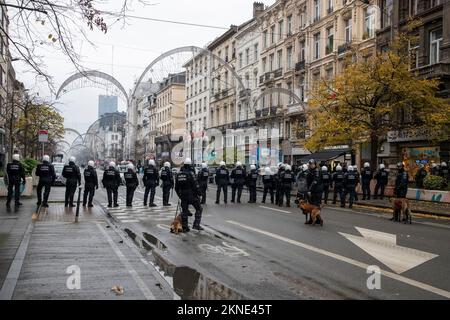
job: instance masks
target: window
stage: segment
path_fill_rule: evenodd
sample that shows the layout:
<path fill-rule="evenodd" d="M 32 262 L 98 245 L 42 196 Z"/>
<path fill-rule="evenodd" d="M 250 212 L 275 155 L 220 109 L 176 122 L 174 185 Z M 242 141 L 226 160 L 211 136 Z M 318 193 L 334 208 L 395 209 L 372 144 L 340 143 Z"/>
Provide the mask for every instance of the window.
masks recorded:
<path fill-rule="evenodd" d="M 254 47 L 254 61 L 256 62 L 258 59 L 259 55 L 259 51 L 258 44 L 255 44 Z"/>
<path fill-rule="evenodd" d="M 283 61 L 282 54 L 282 50 L 279 50 L 277 53 L 277 63 L 278 69 L 284 68 L 283 67 Z"/>
<path fill-rule="evenodd" d="M 258 71 L 256 70 L 254 70 L 254 75 L 253 73 L 254 79 L 254 88 L 257 88 L 258 86 Z"/>
<path fill-rule="evenodd" d="M 282 19 L 280 22 L 279 20 L 278 27 L 279 34 L 278 39 L 279 41 L 283 39 L 283 26 L 284 22 Z"/>
<path fill-rule="evenodd" d="M 371 6 L 369 6 L 365 11 L 364 26 L 364 30 L 363 39 L 365 39 L 374 37 L 375 21 L 375 9 Z"/>
<path fill-rule="evenodd" d="M 243 66 L 243 54 L 241 53 L 239 53 L 239 67 L 242 68 Z"/>
<path fill-rule="evenodd" d="M 383 0 L 382 3 L 382 9 L 381 7 L 382 13 L 382 29 L 391 25 L 391 20 L 393 9 L 393 0 Z"/>
<path fill-rule="evenodd" d="M 300 97 L 301 101 L 305 101 L 305 78 L 303 78 L 305 77 L 301 78 L 300 83 L 300 94 L 299 99 Z"/>
<path fill-rule="evenodd" d="M 440 62 L 440 49 L 443 38 L 442 37 L 442 29 L 436 29 L 438 30 L 431 31 L 430 34 L 430 64 L 435 64 Z"/>
<path fill-rule="evenodd" d="M 333 0 L 327 0 L 328 8 L 327 6 L 328 13 L 332 13 L 333 11 Z"/>
<path fill-rule="evenodd" d="M 289 82 L 287 84 L 287 89 L 292 92 L 292 84 L 293 83 Z M 292 104 L 293 102 L 293 98 L 290 94 L 289 99 L 289 104 Z"/>
<path fill-rule="evenodd" d="M 418 12 L 418 1 L 420 0 L 411 0 L 411 4 L 410 13 L 411 16 L 415 16 Z"/>
<path fill-rule="evenodd" d="M 204 101 L 204 112 L 206 112 L 207 108 L 207 99 L 205 96 Z"/>
<path fill-rule="evenodd" d="M 290 48 L 287 48 L 287 68 L 290 69 L 291 69 L 293 65 L 292 60 L 292 47 L 288 47 Z"/>
<path fill-rule="evenodd" d="M 265 73 L 267 69 L 266 68 L 267 60 L 268 59 L 264 58 L 262 60 L 262 72 Z"/>
<path fill-rule="evenodd" d="M 333 27 L 331 27 L 326 29 L 327 35 L 327 39 L 326 54 L 329 54 L 333 52 L 334 48 L 334 40 Z"/>
<path fill-rule="evenodd" d="M 271 29 L 271 44 L 274 44 L 275 42 L 275 26 L 272 26 Z"/>
<path fill-rule="evenodd" d="M 320 0 L 314 0 L 314 21 L 318 21 L 320 18 Z"/>
<path fill-rule="evenodd" d="M 246 49 L 246 65 L 249 65 L 250 61 L 250 49 L 248 49 L 250 48 Z"/>
<path fill-rule="evenodd" d="M 299 60 L 301 61 L 305 61 L 305 42 L 304 40 L 300 42 L 300 55 Z"/>
<path fill-rule="evenodd" d="M 320 57 L 320 32 L 315 34 L 314 35 L 314 59 L 319 59 Z"/>
<path fill-rule="evenodd" d="M 345 39 L 346 43 L 350 43 L 352 40 L 352 19 L 349 19 L 345 21 Z"/>
<path fill-rule="evenodd" d="M 271 54 L 269 57 L 269 71 L 273 71 L 274 67 L 274 54 Z"/>
<path fill-rule="evenodd" d="M 287 22 L 287 32 L 288 36 L 292 35 L 292 15 L 290 15 L 289 17 L 288 15 Z"/>
<path fill-rule="evenodd" d="M 268 39 L 267 34 L 267 30 L 263 32 L 263 47 L 264 49 L 267 48 L 268 44 L 267 41 Z"/>

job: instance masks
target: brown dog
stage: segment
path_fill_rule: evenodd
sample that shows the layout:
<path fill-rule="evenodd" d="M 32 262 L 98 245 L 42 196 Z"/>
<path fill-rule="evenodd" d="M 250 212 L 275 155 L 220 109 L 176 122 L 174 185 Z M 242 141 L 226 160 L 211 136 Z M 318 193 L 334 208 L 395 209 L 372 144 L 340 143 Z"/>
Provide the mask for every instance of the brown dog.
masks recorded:
<path fill-rule="evenodd" d="M 170 228 L 170 232 L 173 233 L 177 234 L 183 231 L 182 227 L 181 216 L 182 215 L 178 214 L 173 221 Z"/>
<path fill-rule="evenodd" d="M 318 207 L 307 203 L 303 200 L 299 200 L 297 204 L 298 206 L 307 217 L 309 213 L 311 218 L 313 227 L 318 221 L 322 227 L 323 225 L 323 220 L 321 217 L 321 210 L 323 206 Z"/>
<path fill-rule="evenodd" d="M 412 223 L 410 206 L 409 201 L 408 199 L 404 198 L 391 198 L 390 201 L 393 207 L 393 218 L 390 220 L 400 222 L 401 220 L 402 222 L 411 224 Z"/>

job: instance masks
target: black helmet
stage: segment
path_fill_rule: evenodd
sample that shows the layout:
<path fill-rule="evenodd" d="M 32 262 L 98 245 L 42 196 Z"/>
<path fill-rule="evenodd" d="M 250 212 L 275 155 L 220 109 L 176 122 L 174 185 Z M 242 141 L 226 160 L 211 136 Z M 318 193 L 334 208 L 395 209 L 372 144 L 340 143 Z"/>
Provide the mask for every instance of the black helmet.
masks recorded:
<path fill-rule="evenodd" d="M 316 161 L 314 159 L 310 159 L 308 163 L 311 164 L 312 164 L 316 165 Z"/>

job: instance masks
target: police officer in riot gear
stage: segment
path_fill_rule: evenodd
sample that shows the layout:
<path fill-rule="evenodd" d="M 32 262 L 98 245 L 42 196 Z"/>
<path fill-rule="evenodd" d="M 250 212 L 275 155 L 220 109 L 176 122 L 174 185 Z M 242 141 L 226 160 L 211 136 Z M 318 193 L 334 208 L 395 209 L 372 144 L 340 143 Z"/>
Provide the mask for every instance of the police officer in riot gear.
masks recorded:
<path fill-rule="evenodd" d="M 348 171 L 344 176 L 344 185 L 345 189 L 344 202 L 344 206 L 345 208 L 346 195 L 349 194 L 349 208 L 352 208 L 355 199 L 356 189 L 357 186 L 359 182 L 359 177 L 353 166 L 348 166 Z"/>
<path fill-rule="evenodd" d="M 149 164 L 144 170 L 143 182 L 145 186 L 144 201 L 144 206 L 146 206 L 149 195 L 150 194 L 149 206 L 151 207 L 155 207 L 157 206 L 154 202 L 156 187 L 159 183 L 159 174 L 156 168 L 155 161 L 153 160 L 149 160 Z"/>
<path fill-rule="evenodd" d="M 433 175 L 439 175 L 439 168 L 437 164 L 433 161 L 431 163 L 430 174 Z"/>
<path fill-rule="evenodd" d="M 199 200 L 200 190 L 191 167 L 191 159 L 186 158 L 182 167 L 176 177 L 175 181 L 175 190 L 181 201 L 181 215 L 183 232 L 189 232 L 188 219 L 189 213 L 188 209 L 189 205 L 193 205 L 195 209 L 195 216 L 193 226 L 192 228 L 200 231 L 204 229 L 200 226 L 202 214 L 202 208 Z"/>
<path fill-rule="evenodd" d="M 219 204 L 220 202 L 220 196 L 221 190 L 223 190 L 224 198 L 224 203 L 227 204 L 227 195 L 228 185 L 230 181 L 230 177 L 228 169 L 226 168 L 226 164 L 224 161 L 220 161 L 220 166 L 216 171 L 215 181 L 217 185 L 216 202 L 214 203 Z"/>
<path fill-rule="evenodd" d="M 416 172 L 415 179 L 416 184 L 417 188 L 423 188 L 423 182 L 428 173 L 427 172 L 423 164 L 420 164 L 419 167 L 418 171 Z"/>
<path fill-rule="evenodd" d="M 395 194 L 397 198 L 406 198 L 408 187 L 409 177 L 407 172 L 405 171 L 403 163 L 399 162 L 397 166 L 398 171 L 395 184 Z"/>
<path fill-rule="evenodd" d="M 295 181 L 295 177 L 291 170 L 292 170 L 290 165 L 286 165 L 284 170 L 281 175 L 280 180 L 281 183 L 283 187 L 283 193 L 280 200 L 279 204 L 280 208 L 283 204 L 284 196 L 286 197 L 286 206 L 290 208 L 290 200 L 292 188 L 292 185 Z"/>
<path fill-rule="evenodd" d="M 374 199 L 377 199 L 379 194 L 381 201 L 384 197 L 385 187 L 388 183 L 388 178 L 389 174 L 387 170 L 385 169 L 385 165 L 380 163 L 379 168 L 374 177 L 375 178 L 377 182 L 375 188 Z M 378 193 L 380 190 L 380 194 Z"/>
<path fill-rule="evenodd" d="M 25 171 L 20 161 L 20 155 L 15 153 L 12 157 L 12 162 L 7 164 L 7 171 L 6 169 L 7 177 L 8 190 L 6 206 L 10 207 L 10 203 L 12 199 L 13 193 L 14 189 L 15 205 L 18 206 L 23 205 L 20 201 L 20 185 L 22 180 L 24 186 L 26 182 L 25 177 Z"/>
<path fill-rule="evenodd" d="M 362 200 L 370 200 L 371 193 L 370 189 L 370 185 L 371 181 L 373 178 L 373 173 L 368 162 L 364 163 L 364 168 L 361 173 L 361 184 L 362 188 L 363 196 Z"/>
<path fill-rule="evenodd" d="M 245 184 L 246 178 L 246 172 L 244 168 L 242 166 L 241 162 L 237 162 L 235 168 L 231 171 L 230 178 L 232 182 L 232 197 L 231 202 L 234 203 L 236 199 L 236 190 L 237 192 L 237 203 L 241 203 L 241 196 L 243 188 Z"/>
<path fill-rule="evenodd" d="M 163 206 L 172 206 L 169 202 L 170 191 L 174 186 L 174 180 L 173 175 L 171 170 L 171 166 L 169 162 L 164 162 L 164 166 L 161 170 L 160 174 L 160 178 L 162 181 L 163 201 Z"/>
<path fill-rule="evenodd" d="M 266 202 L 267 193 L 271 194 L 270 195 L 271 203 L 274 204 L 274 178 L 270 168 L 266 166 L 265 171 L 265 172 L 262 178 L 264 187 L 262 203 Z"/>
<path fill-rule="evenodd" d="M 134 169 L 134 166 L 131 162 L 127 167 L 127 171 L 124 175 L 125 184 L 126 188 L 126 206 L 128 207 L 132 207 L 134 194 L 136 189 L 139 185 L 139 181 L 136 173 Z"/>
<path fill-rule="evenodd" d="M 324 166 L 320 169 L 322 169 L 322 175 L 323 189 L 324 203 L 327 205 L 330 186 L 332 182 L 332 177 L 330 173 L 328 172 L 328 168 L 325 166 Z"/>
<path fill-rule="evenodd" d="M 248 203 L 256 203 L 257 197 L 257 192 L 256 188 L 258 177 L 258 173 L 255 165 L 252 164 L 250 167 L 250 171 L 247 176 L 247 184 L 249 192 L 249 199 Z"/>
<path fill-rule="evenodd" d="M 202 163 L 201 165 L 202 169 L 198 172 L 197 179 L 197 181 L 199 185 L 201 197 L 201 204 L 205 204 L 206 202 L 206 192 L 208 188 L 209 171 L 206 163 Z"/>
<path fill-rule="evenodd" d="M 320 207 L 322 198 L 323 191 L 323 187 L 322 176 L 321 171 L 317 168 L 316 161 L 312 158 L 309 162 L 309 168 L 307 180 L 308 186 L 308 191 L 310 195 L 310 203 L 316 206 Z"/>
<path fill-rule="evenodd" d="M 42 163 L 37 166 L 35 174 L 39 178 L 39 182 L 37 186 L 37 197 L 38 199 L 37 206 L 48 207 L 48 200 L 52 185 L 56 179 L 56 176 L 55 172 L 54 167 L 50 162 L 50 158 L 48 155 L 44 155 Z M 44 198 L 42 202 L 42 191 L 44 188 Z"/>
<path fill-rule="evenodd" d="M 111 208 L 114 201 L 114 207 L 118 207 L 118 187 L 122 184 L 122 180 L 120 176 L 120 173 L 116 170 L 116 166 L 115 162 L 110 162 L 108 169 L 104 171 L 102 182 L 104 187 L 106 188 L 108 200 L 108 207 Z"/>
<path fill-rule="evenodd" d="M 296 184 L 298 188 L 297 194 L 297 198 L 301 200 L 309 201 L 308 196 L 308 184 L 307 180 L 308 174 L 308 166 L 307 164 L 303 164 L 300 168 L 300 170 L 296 178 Z"/>
<path fill-rule="evenodd" d="M 283 185 L 281 180 L 281 176 L 283 173 L 285 169 L 285 164 L 281 163 L 279 163 L 278 166 L 278 171 L 276 175 L 275 176 L 275 200 L 277 205 L 279 205 L 283 198 L 283 191 L 284 193 Z"/>
<path fill-rule="evenodd" d="M 344 193 L 345 195 L 344 186 L 344 178 L 345 172 L 344 174 L 343 169 L 339 164 L 336 168 L 336 172 L 334 173 L 332 178 L 334 189 L 333 200 L 333 204 L 336 204 L 338 194 L 340 201 L 341 207 L 345 207 L 345 198 Z"/>
<path fill-rule="evenodd" d="M 77 185 L 80 186 L 81 184 L 81 174 L 79 168 L 75 163 L 75 157 L 70 157 L 68 165 L 65 165 L 62 172 L 62 176 L 66 179 L 65 205 L 65 207 L 75 207 L 73 201 Z"/>
<path fill-rule="evenodd" d="M 439 176 L 440 176 L 444 179 L 444 183 L 446 187 L 450 178 L 450 176 L 449 169 L 446 162 L 442 162 L 440 167 L 439 170 Z"/>
<path fill-rule="evenodd" d="M 83 207 L 85 207 L 87 203 L 89 208 L 93 208 L 93 198 L 95 194 L 95 190 L 98 189 L 98 178 L 97 173 L 95 169 L 95 165 L 94 161 L 89 161 L 88 163 L 88 167 L 84 170 L 83 174 L 85 183 L 83 198 Z"/>

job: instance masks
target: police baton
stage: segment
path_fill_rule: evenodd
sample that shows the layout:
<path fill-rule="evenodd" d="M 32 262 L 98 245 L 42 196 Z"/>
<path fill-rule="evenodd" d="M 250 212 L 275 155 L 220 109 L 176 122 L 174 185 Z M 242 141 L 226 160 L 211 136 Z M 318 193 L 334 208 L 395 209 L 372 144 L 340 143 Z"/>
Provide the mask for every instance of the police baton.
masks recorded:
<path fill-rule="evenodd" d="M 82 187 L 80 184 L 78 187 L 79 192 L 78 190 L 78 196 L 76 210 L 75 222 L 78 223 L 79 217 L 80 206 L 81 198 L 81 193 Z"/>

